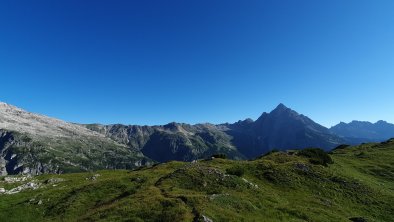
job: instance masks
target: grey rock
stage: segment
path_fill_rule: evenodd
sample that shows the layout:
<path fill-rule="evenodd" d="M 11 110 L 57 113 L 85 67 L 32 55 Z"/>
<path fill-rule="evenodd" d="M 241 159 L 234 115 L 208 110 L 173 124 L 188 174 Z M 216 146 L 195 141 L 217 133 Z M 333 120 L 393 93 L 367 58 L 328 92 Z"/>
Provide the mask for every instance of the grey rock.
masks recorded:
<path fill-rule="evenodd" d="M 213 220 L 208 217 L 204 215 L 202 215 L 202 218 L 204 222 L 213 222 Z"/>
<path fill-rule="evenodd" d="M 86 178 L 84 179 L 93 181 L 97 180 L 97 178 L 101 176 L 100 174 L 96 174 L 94 175 Z"/>
<path fill-rule="evenodd" d="M 60 183 L 65 181 L 65 179 L 61 178 L 51 178 L 45 181 L 46 184 L 55 184 Z"/>
<path fill-rule="evenodd" d="M 258 185 L 251 182 L 244 178 L 242 178 L 243 181 L 249 185 L 249 187 L 256 189 L 260 188 L 259 187 Z"/>
<path fill-rule="evenodd" d="M 295 166 L 295 168 L 304 172 L 309 172 L 310 169 L 309 168 L 306 164 L 302 163 L 296 163 Z"/>
<path fill-rule="evenodd" d="M 5 182 L 10 183 L 23 182 L 28 180 L 32 178 L 30 175 L 26 175 L 28 176 L 13 176 L 5 177 L 4 180 Z"/>
<path fill-rule="evenodd" d="M 8 194 L 9 195 L 18 193 L 27 189 L 32 189 L 34 190 L 40 188 L 40 184 L 33 182 L 28 182 L 28 183 L 21 185 L 5 192 L 5 194 Z"/>

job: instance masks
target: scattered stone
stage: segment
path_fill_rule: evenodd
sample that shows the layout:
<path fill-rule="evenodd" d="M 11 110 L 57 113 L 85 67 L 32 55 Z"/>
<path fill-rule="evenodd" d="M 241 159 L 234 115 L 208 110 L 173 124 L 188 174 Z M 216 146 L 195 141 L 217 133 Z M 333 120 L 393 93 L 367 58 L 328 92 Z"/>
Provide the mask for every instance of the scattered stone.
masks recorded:
<path fill-rule="evenodd" d="M 45 181 L 46 184 L 54 184 L 59 183 L 65 181 L 65 179 L 61 178 L 51 178 Z"/>
<path fill-rule="evenodd" d="M 257 189 L 259 188 L 258 185 L 253 183 L 249 181 L 244 178 L 241 179 L 251 187 Z"/>
<path fill-rule="evenodd" d="M 0 188 L 0 194 L 5 193 L 7 191 L 3 188 Z"/>
<path fill-rule="evenodd" d="M 202 215 L 203 222 L 213 222 L 213 220 L 208 217 L 204 215 Z"/>
<path fill-rule="evenodd" d="M 28 176 L 16 177 L 5 177 L 4 180 L 5 182 L 10 183 L 23 182 L 29 180 L 27 179 L 31 179 L 31 177 L 29 174 Z"/>
<path fill-rule="evenodd" d="M 42 205 L 43 204 L 43 200 L 42 199 L 38 200 L 34 198 L 33 198 L 29 200 L 29 204 L 40 205 Z"/>
<path fill-rule="evenodd" d="M 322 204 L 328 207 L 332 206 L 332 203 L 329 199 L 319 198 L 321 200 Z"/>
<path fill-rule="evenodd" d="M 31 182 L 24 184 L 7 191 L 6 190 L 4 194 L 15 194 L 27 189 L 32 189 L 34 190 L 39 188 L 41 186 L 37 183 Z"/>
<path fill-rule="evenodd" d="M 213 194 L 208 197 L 210 198 L 208 199 L 213 200 L 219 197 L 225 196 L 229 196 L 229 194 L 225 193 L 223 194 Z"/>
<path fill-rule="evenodd" d="M 90 180 L 94 181 L 98 179 L 97 178 L 101 176 L 100 174 L 96 174 L 90 177 L 87 177 L 86 180 Z"/>
<path fill-rule="evenodd" d="M 304 172 L 308 172 L 309 170 L 309 168 L 306 164 L 302 163 L 296 163 L 295 166 L 295 168 L 300 170 Z"/>
<path fill-rule="evenodd" d="M 131 178 L 130 181 L 132 182 L 141 183 L 145 182 L 143 181 L 145 180 L 139 177 L 137 177 L 135 178 Z"/>

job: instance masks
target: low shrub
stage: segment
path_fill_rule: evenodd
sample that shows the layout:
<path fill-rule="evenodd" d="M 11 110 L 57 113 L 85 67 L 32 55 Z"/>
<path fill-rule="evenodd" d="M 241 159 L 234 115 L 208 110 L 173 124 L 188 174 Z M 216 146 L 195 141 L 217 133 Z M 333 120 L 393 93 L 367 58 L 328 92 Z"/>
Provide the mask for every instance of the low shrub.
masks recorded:
<path fill-rule="evenodd" d="M 232 175 L 238 176 L 239 177 L 243 176 L 245 172 L 244 168 L 243 168 L 240 166 L 233 166 L 233 167 L 226 169 L 226 173 Z"/>
<path fill-rule="evenodd" d="M 332 150 L 337 150 L 344 149 L 348 147 L 349 147 L 351 146 L 346 144 L 343 144 L 339 145 Z"/>
<path fill-rule="evenodd" d="M 359 153 L 355 155 L 359 158 L 363 158 L 367 157 L 367 154 L 363 151 L 362 151 Z"/>
<path fill-rule="evenodd" d="M 227 155 L 225 154 L 215 154 L 211 156 L 214 158 L 216 158 L 227 159 Z"/>
<path fill-rule="evenodd" d="M 256 159 L 259 159 L 266 156 L 270 155 L 274 153 L 281 152 L 279 150 L 275 149 L 269 151 L 268 152 L 263 154 Z"/>
<path fill-rule="evenodd" d="M 348 219 L 351 221 L 356 222 L 367 222 L 368 220 L 362 217 L 353 217 Z"/>
<path fill-rule="evenodd" d="M 321 165 L 326 166 L 329 164 L 332 164 L 333 162 L 332 158 L 323 150 L 318 148 L 306 148 L 308 149 L 300 150 L 298 153 L 299 156 L 303 156 L 309 158 L 310 163 L 317 165 Z"/>

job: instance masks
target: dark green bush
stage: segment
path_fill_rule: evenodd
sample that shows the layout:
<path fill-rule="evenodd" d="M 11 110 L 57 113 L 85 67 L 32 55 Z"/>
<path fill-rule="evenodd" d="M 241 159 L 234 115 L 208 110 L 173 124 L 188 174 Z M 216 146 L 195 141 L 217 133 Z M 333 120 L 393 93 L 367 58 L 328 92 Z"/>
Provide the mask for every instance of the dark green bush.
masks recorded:
<path fill-rule="evenodd" d="M 368 220 L 362 217 L 353 217 L 348 219 L 351 221 L 356 222 L 367 222 Z"/>
<path fill-rule="evenodd" d="M 239 176 L 239 177 L 243 176 L 245 172 L 244 168 L 243 168 L 240 166 L 233 166 L 233 167 L 226 169 L 226 173 L 232 175 Z"/>
<path fill-rule="evenodd" d="M 268 152 L 263 154 L 256 158 L 256 159 L 260 159 L 266 156 L 270 155 L 274 153 L 281 152 L 279 150 L 275 149 L 269 151 Z"/>
<path fill-rule="evenodd" d="M 394 142 L 394 138 L 392 138 L 386 141 L 381 142 L 380 144 L 382 145 L 386 145 L 391 143 Z"/>
<path fill-rule="evenodd" d="M 340 145 L 339 145 L 332 150 L 335 150 L 344 149 L 348 147 L 349 147 L 351 146 L 346 144 L 342 144 Z"/>
<path fill-rule="evenodd" d="M 227 155 L 225 154 L 215 154 L 211 156 L 215 158 L 227 159 Z"/>
<path fill-rule="evenodd" d="M 368 156 L 367 155 L 366 153 L 362 151 L 363 152 L 361 152 L 357 154 L 355 155 L 360 158 L 364 158 Z"/>
<path fill-rule="evenodd" d="M 303 156 L 309 158 L 310 163 L 317 165 L 321 165 L 326 166 L 329 164 L 332 164 L 333 162 L 332 158 L 323 150 L 318 148 L 306 148 L 308 149 L 300 150 L 298 153 L 299 156 Z"/>

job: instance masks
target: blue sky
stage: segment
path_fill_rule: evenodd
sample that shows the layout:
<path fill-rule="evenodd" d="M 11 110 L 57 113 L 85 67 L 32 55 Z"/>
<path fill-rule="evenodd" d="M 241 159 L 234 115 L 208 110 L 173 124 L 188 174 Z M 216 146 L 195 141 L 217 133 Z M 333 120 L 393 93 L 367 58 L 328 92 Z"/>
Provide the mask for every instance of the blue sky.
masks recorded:
<path fill-rule="evenodd" d="M 190 123 L 207 122 L 219 123 L 232 122 L 249 117 L 256 119 L 262 112 L 271 110 L 280 102 L 326 126 L 331 126 L 341 121 L 362 120 L 375 121 L 381 119 L 394 123 L 394 0 L 369 1 L 361 0 L 314 0 L 204 1 L 160 1 L 115 1 L 81 0 L 53 1 L 9 1 L 0 1 L 0 100 L 36 112 L 74 122 L 88 123 L 163 124 L 173 121 Z"/>

